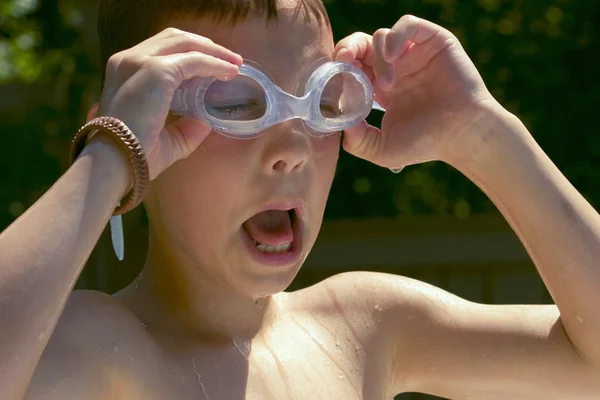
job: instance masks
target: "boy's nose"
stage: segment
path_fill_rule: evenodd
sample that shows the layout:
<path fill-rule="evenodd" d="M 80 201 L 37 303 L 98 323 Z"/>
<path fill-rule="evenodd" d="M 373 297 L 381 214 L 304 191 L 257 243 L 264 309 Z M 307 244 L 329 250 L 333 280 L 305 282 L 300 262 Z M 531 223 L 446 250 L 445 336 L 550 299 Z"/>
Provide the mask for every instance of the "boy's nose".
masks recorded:
<path fill-rule="evenodd" d="M 263 163 L 266 174 L 276 174 L 281 173 L 288 174 L 302 169 L 308 162 L 312 153 L 309 135 L 305 131 L 299 121 L 291 121 L 281 124 L 266 132 Z"/>

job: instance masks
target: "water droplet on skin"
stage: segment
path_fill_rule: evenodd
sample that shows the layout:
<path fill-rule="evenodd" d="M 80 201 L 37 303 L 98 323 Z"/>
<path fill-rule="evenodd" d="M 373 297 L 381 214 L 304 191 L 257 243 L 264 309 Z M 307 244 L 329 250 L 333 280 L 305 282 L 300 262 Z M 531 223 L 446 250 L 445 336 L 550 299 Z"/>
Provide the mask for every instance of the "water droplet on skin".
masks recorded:
<path fill-rule="evenodd" d="M 581 324 L 583 324 L 584 321 L 582 317 L 581 316 L 577 316 L 577 321 Z"/>
<path fill-rule="evenodd" d="M 339 341 L 336 340 L 335 344 L 337 348 L 338 347 L 340 346 L 340 345 Z"/>
<path fill-rule="evenodd" d="M 339 377 L 340 379 L 344 379 L 344 378 L 343 374 L 340 374 Z"/>
<path fill-rule="evenodd" d="M 253 298 L 254 302 L 257 307 L 262 309 L 264 306 L 264 298 Z"/>

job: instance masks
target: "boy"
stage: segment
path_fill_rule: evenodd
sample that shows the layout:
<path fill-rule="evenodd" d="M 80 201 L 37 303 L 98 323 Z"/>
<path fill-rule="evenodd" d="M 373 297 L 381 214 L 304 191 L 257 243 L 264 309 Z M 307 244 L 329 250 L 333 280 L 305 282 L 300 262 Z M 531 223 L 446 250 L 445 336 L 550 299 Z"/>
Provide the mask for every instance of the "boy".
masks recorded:
<path fill-rule="evenodd" d="M 102 133 L 93 136 L 74 163 L 49 192 L 0 236 L 0 399 L 382 399 L 403 392 L 423 392 L 454 399 L 593 399 L 600 395 L 600 217 L 559 172 L 520 122 L 493 99 L 456 38 L 443 28 L 412 16 L 402 17 L 392 29 L 380 29 L 372 37 L 358 32 L 334 46 L 325 10 L 318 0 L 245 1 L 102 1 L 99 30 L 107 69 L 101 105 L 90 110 L 89 121 L 100 115 L 122 121 L 140 142 L 145 158 L 118 146 L 118 139 Z M 370 273 L 347 273 L 295 293 L 282 293 L 291 282 L 316 239 L 338 156 L 341 134 L 310 136 L 303 121 L 293 119 L 271 126 L 251 140 L 236 140 L 214 132 L 200 119 L 168 113 L 177 88 L 190 78 L 213 77 L 225 83 L 234 81 L 245 59 L 261 64 L 282 90 L 294 94 L 306 71 L 322 57 L 359 65 L 372 81 L 377 101 L 387 109 L 381 131 L 363 122 L 344 130 L 343 148 L 350 153 L 391 169 L 429 160 L 440 160 L 455 166 L 487 192 L 519 234 L 558 306 L 493 306 L 473 304 L 425 284 L 401 277 Z M 68 294 L 115 206 L 131 188 L 141 194 L 145 159 L 152 182 L 144 200 L 150 222 L 150 246 L 143 274 L 115 297 L 90 292 Z"/>

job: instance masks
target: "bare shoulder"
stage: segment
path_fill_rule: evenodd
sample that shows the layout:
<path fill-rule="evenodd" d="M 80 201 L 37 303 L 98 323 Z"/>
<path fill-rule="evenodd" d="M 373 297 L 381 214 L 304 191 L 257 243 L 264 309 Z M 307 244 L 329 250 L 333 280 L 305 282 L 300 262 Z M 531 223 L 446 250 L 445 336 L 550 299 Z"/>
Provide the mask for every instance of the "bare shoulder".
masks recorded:
<path fill-rule="evenodd" d="M 383 273 L 367 272 L 348 272 L 333 276 L 315 285 L 293 293 L 290 297 L 294 308 L 293 314 L 317 320 L 319 326 L 324 326 L 329 331 L 338 349 L 338 360 L 353 366 L 357 371 L 361 371 L 361 382 L 366 393 L 376 394 L 376 398 L 390 398 L 397 394 L 395 382 L 396 378 L 397 350 L 398 339 L 408 327 L 401 327 L 401 319 L 413 322 L 414 312 L 409 306 L 416 292 L 422 291 L 420 283 L 408 278 Z"/>
<path fill-rule="evenodd" d="M 432 394 L 446 398 L 578 398 L 585 399 L 597 398 L 600 391 L 600 372 L 581 358 L 569 339 L 561 320 L 558 308 L 554 305 L 489 305 L 476 303 L 463 299 L 437 287 L 410 278 L 383 273 L 353 272 L 335 276 L 307 289 L 303 296 L 310 308 L 320 310 L 318 314 L 339 321 L 335 314 L 344 314 L 347 322 L 360 334 L 366 349 L 365 367 L 376 367 L 385 379 L 382 383 L 390 395 L 406 392 L 418 392 Z"/>
<path fill-rule="evenodd" d="M 49 345 L 63 346 L 66 344 L 70 346 L 76 346 L 80 349 L 86 349 L 93 345 L 99 350 L 119 353 L 112 347 L 127 343 L 133 340 L 139 340 L 148 335 L 139 320 L 123 303 L 107 294 L 95 291 L 73 291 L 67 303 L 51 339 Z M 104 348 L 109 344 L 111 348 Z"/>
<path fill-rule="evenodd" d="M 365 316 L 379 315 L 393 308 L 397 310 L 400 305 L 415 305 L 415 297 L 431 295 L 439 290 L 428 284 L 406 277 L 383 273 L 358 271 L 337 274 L 315 285 L 297 292 L 297 299 L 303 307 L 310 307 L 323 313 L 337 313 L 341 311 L 359 314 Z"/>
<path fill-rule="evenodd" d="M 119 301 L 104 293 L 92 291 L 76 291 L 71 294 L 33 376 L 26 398 L 31 400 L 93 398 L 109 399 L 116 396 L 115 390 L 120 387 L 118 372 L 122 368 L 124 355 L 140 347 L 140 343 L 150 340 L 139 320 Z"/>

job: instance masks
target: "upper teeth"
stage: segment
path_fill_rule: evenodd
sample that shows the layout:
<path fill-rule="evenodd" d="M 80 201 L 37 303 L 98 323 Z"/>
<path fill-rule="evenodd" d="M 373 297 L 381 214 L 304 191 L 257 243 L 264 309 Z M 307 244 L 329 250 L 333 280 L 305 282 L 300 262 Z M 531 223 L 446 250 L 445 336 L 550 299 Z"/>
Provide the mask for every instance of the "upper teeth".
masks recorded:
<path fill-rule="evenodd" d="M 288 251 L 291 247 L 291 242 L 282 244 L 277 246 L 270 246 L 258 243 L 255 239 L 254 244 L 259 251 L 268 253 L 279 252 Z"/>

